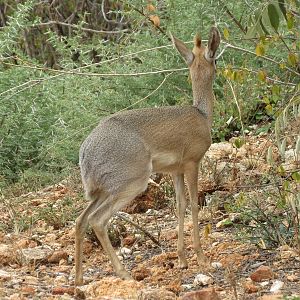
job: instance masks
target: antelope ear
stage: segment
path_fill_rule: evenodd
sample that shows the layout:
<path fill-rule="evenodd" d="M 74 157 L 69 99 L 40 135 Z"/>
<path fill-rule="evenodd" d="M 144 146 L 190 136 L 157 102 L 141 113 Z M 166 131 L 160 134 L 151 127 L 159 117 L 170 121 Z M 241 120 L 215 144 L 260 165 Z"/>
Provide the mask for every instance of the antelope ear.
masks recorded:
<path fill-rule="evenodd" d="M 186 62 L 189 67 L 192 63 L 194 59 L 194 55 L 190 49 L 188 48 L 187 47 L 183 42 L 176 38 L 171 34 L 170 34 L 172 41 L 173 44 L 179 52 Z"/>
<path fill-rule="evenodd" d="M 220 43 L 220 39 L 221 40 L 219 31 L 216 27 L 212 27 L 210 31 L 210 35 L 208 43 L 206 53 L 205 51 L 205 56 L 206 60 L 210 62 L 214 61 L 217 49 L 218 49 Z"/>

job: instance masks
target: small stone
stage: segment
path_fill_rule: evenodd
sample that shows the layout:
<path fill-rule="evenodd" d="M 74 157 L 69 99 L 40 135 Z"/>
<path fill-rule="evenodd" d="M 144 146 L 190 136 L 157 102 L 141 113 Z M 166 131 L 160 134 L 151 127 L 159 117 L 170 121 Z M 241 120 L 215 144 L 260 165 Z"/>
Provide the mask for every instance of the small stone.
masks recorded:
<path fill-rule="evenodd" d="M 283 287 L 284 283 L 284 282 L 277 280 L 275 280 L 272 285 L 270 289 L 270 292 L 275 293 L 276 293 Z"/>
<path fill-rule="evenodd" d="M 68 284 L 68 278 L 67 280 L 66 276 L 62 275 L 58 275 L 60 276 L 56 276 L 54 280 L 54 285 L 64 285 Z"/>
<path fill-rule="evenodd" d="M 287 275 L 286 277 L 288 281 L 292 282 L 296 282 L 299 281 L 299 277 L 294 274 L 290 274 L 292 275 Z"/>
<path fill-rule="evenodd" d="M 55 295 L 59 295 L 68 294 L 72 296 L 73 294 L 74 296 L 74 287 L 54 287 L 52 290 L 52 294 Z"/>
<path fill-rule="evenodd" d="M 260 266 L 255 272 L 250 275 L 251 280 L 255 282 L 261 282 L 265 280 L 272 279 L 274 276 L 274 274 L 270 267 L 266 266 Z"/>
<path fill-rule="evenodd" d="M 13 261 L 15 261 L 15 256 L 13 255 L 14 251 L 10 251 L 12 250 L 11 247 L 5 244 L 0 244 L 0 265 L 6 265 L 12 262 Z"/>
<path fill-rule="evenodd" d="M 35 293 L 35 289 L 33 287 L 29 286 L 23 286 L 21 289 L 22 294 L 29 295 L 34 295 Z"/>
<path fill-rule="evenodd" d="M 140 281 L 147 277 L 149 277 L 151 273 L 150 270 L 150 269 L 143 267 L 142 268 L 136 269 L 132 271 L 132 275 L 135 280 Z"/>
<path fill-rule="evenodd" d="M 127 256 L 131 254 L 132 252 L 132 250 L 128 248 L 124 247 L 123 246 L 120 250 L 120 254 L 125 255 L 123 256 Z"/>
<path fill-rule="evenodd" d="M 134 236 L 129 236 L 125 237 L 122 241 L 122 245 L 125 246 L 131 246 L 135 243 L 136 239 Z"/>
<path fill-rule="evenodd" d="M 282 300 L 284 299 L 282 295 L 265 295 L 259 298 L 257 299 L 260 300 Z"/>
<path fill-rule="evenodd" d="M 184 296 L 180 299 L 183 300 L 220 300 L 220 298 L 214 288 L 207 288 L 205 289 L 199 290 L 197 291 L 189 292 L 183 295 Z"/>
<path fill-rule="evenodd" d="M 61 250 L 56 250 L 58 251 L 54 251 L 50 257 L 48 258 L 48 262 L 51 263 L 59 263 L 62 259 L 66 260 L 68 259 L 68 255 L 65 251 Z"/>
<path fill-rule="evenodd" d="M 50 254 L 51 256 L 52 251 L 51 249 L 40 246 L 39 247 L 23 249 L 20 251 L 18 253 L 20 257 L 21 262 L 24 264 L 28 264 L 45 261 L 49 256 Z"/>
<path fill-rule="evenodd" d="M 211 266 L 215 269 L 221 269 L 223 267 L 222 263 L 218 262 L 215 262 L 211 263 Z"/>
<path fill-rule="evenodd" d="M 11 274 L 3 270 L 0 270 L 0 282 L 2 282 L 7 281 L 11 279 Z"/>
<path fill-rule="evenodd" d="M 231 218 L 227 218 L 225 219 L 224 219 L 220 221 L 216 224 L 216 228 L 221 228 L 228 227 L 233 225 L 233 222 L 229 219 Z"/>
<path fill-rule="evenodd" d="M 249 294 L 258 292 L 259 288 L 250 282 L 247 282 L 244 284 L 244 288 L 246 292 L 247 293 Z"/>
<path fill-rule="evenodd" d="M 198 285 L 205 286 L 213 283 L 214 282 L 213 278 L 204 274 L 200 274 L 196 275 L 196 276 L 194 280 L 194 285 Z"/>
<path fill-rule="evenodd" d="M 168 300 L 172 300 L 176 299 L 176 297 L 175 293 L 166 290 L 162 288 L 145 288 L 147 289 L 142 289 L 138 294 L 138 299 L 141 300 L 154 300 L 159 299 Z"/>

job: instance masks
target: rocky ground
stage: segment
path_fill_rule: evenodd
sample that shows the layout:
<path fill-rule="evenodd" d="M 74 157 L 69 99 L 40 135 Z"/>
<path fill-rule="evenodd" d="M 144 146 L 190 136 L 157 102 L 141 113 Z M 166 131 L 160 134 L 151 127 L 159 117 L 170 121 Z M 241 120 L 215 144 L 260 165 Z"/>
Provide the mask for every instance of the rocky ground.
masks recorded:
<path fill-rule="evenodd" d="M 1 228 L 0 241 L 0 299 L 180 299 L 300 299 L 300 261 L 299 248 L 288 246 L 283 240 L 281 244 L 270 248 L 264 239 L 253 243 L 243 230 L 243 226 L 255 226 L 254 222 L 241 223 L 240 214 L 229 207 L 243 200 L 257 199 L 264 204 L 267 211 L 271 206 L 275 214 L 279 214 L 272 201 L 276 188 L 267 176 L 270 168 L 265 159 L 267 150 L 271 143 L 265 135 L 258 138 L 249 136 L 245 144 L 236 148 L 230 143 L 213 144 L 202 163 L 199 181 L 199 203 L 207 202 L 199 215 L 199 221 L 204 252 L 210 262 L 210 268 L 199 269 L 193 250 L 192 241 L 192 224 L 189 210 L 187 211 L 185 227 L 185 239 L 189 269 L 179 270 L 176 251 L 177 233 L 177 222 L 172 186 L 168 177 L 156 176 L 149 184 L 149 189 L 121 213 L 113 219 L 109 228 L 111 239 L 119 256 L 136 281 L 124 281 L 117 278 L 107 257 L 98 244 L 93 232 L 89 230 L 84 243 L 84 287 L 74 287 L 74 221 L 86 204 L 83 198 L 79 180 L 73 178 L 35 193 L 31 193 L 12 199 L 5 198 L 0 205 Z M 299 169 L 299 164 L 288 148 L 285 170 Z M 293 189 L 299 192 L 299 186 L 291 181 Z M 278 159 L 278 154 L 274 149 L 273 160 Z"/>

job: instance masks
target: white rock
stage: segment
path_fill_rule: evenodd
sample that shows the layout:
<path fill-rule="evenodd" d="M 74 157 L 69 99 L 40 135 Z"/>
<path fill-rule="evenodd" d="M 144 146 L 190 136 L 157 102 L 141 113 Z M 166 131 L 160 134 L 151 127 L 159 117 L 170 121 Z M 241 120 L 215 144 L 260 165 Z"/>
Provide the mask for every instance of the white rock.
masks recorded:
<path fill-rule="evenodd" d="M 28 264 L 33 263 L 40 262 L 45 260 L 52 254 L 53 250 L 49 248 L 41 246 L 40 246 L 33 248 L 29 248 L 23 249 L 20 251 L 18 253 L 23 264 Z"/>
<path fill-rule="evenodd" d="M 224 219 L 220 221 L 216 224 L 216 228 L 221 228 L 228 227 L 233 225 L 232 221 L 228 218 Z"/>
<path fill-rule="evenodd" d="M 284 282 L 277 280 L 275 280 L 272 285 L 270 289 L 270 292 L 275 293 L 277 292 L 283 287 L 284 283 Z"/>
<path fill-rule="evenodd" d="M 193 285 L 189 284 L 183 284 L 182 287 L 184 290 L 191 290 L 193 287 Z"/>
<path fill-rule="evenodd" d="M 205 286 L 213 283 L 214 282 L 213 278 L 204 274 L 200 274 L 202 273 L 198 274 L 197 274 L 194 280 L 194 285 L 198 285 Z"/>
<path fill-rule="evenodd" d="M 132 250 L 126 247 L 122 247 L 120 250 L 120 252 L 121 254 L 127 256 L 125 255 L 130 255 L 132 252 Z"/>
<path fill-rule="evenodd" d="M 221 269 L 223 267 L 222 263 L 218 262 L 215 262 L 211 263 L 211 266 L 215 269 Z"/>
<path fill-rule="evenodd" d="M 265 282 L 261 282 L 260 285 L 263 287 L 267 286 L 269 283 L 269 281 L 263 281 Z"/>
<path fill-rule="evenodd" d="M 11 274 L 3 270 L 0 270 L 0 282 L 2 281 L 6 281 L 10 279 L 11 279 Z"/>

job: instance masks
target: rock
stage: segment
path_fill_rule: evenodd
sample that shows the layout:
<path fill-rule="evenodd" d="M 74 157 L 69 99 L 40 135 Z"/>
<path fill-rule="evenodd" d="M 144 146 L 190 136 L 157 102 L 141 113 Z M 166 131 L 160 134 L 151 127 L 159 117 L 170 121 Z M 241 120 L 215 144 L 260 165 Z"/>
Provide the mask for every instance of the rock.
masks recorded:
<path fill-rule="evenodd" d="M 5 244 L 0 244 L 0 265 L 6 265 L 10 263 L 15 261 L 14 251 L 12 251 L 11 247 Z"/>
<path fill-rule="evenodd" d="M 228 227 L 233 225 L 233 222 L 229 219 L 231 218 L 227 218 L 225 219 L 224 219 L 220 221 L 216 224 L 216 228 L 221 228 Z"/>
<path fill-rule="evenodd" d="M 46 261 L 49 256 L 51 255 L 53 250 L 50 249 L 42 246 L 39 246 L 39 247 L 23 249 L 19 251 L 18 252 L 20 260 L 22 263 L 23 264 L 28 264 Z"/>
<path fill-rule="evenodd" d="M 292 282 L 296 282 L 299 281 L 299 277 L 294 274 L 290 274 L 292 275 L 287 275 L 286 277 L 288 281 Z"/>
<path fill-rule="evenodd" d="M 187 293 L 182 296 L 181 300 L 220 300 L 220 298 L 216 292 L 214 288 L 207 288 L 201 290 L 190 292 Z"/>
<path fill-rule="evenodd" d="M 56 250 L 58 251 L 54 251 L 50 257 L 48 257 L 48 262 L 51 263 L 59 263 L 61 259 L 65 259 L 66 260 L 68 259 L 68 255 L 67 252 L 66 252 L 62 250 Z"/>
<path fill-rule="evenodd" d="M 62 275 L 59 275 L 55 277 L 54 281 L 54 285 L 66 285 L 68 284 L 68 280 L 66 276 Z"/>
<path fill-rule="evenodd" d="M 166 290 L 162 288 L 158 289 L 154 288 L 148 288 L 146 289 L 142 289 L 138 294 L 138 300 L 172 300 L 177 299 L 176 295 L 173 292 L 169 291 Z"/>
<path fill-rule="evenodd" d="M 266 266 L 260 266 L 255 272 L 250 275 L 251 280 L 255 282 L 260 282 L 265 280 L 272 279 L 274 276 L 274 274 L 270 267 Z"/>
<path fill-rule="evenodd" d="M 283 295 L 265 295 L 259 298 L 257 299 L 260 300 L 282 300 L 284 299 Z"/>
<path fill-rule="evenodd" d="M 194 280 L 194 285 L 198 285 L 205 286 L 213 283 L 214 282 L 213 278 L 204 274 L 197 274 Z"/>
<path fill-rule="evenodd" d="M 11 274 L 3 270 L 0 270 L 0 282 L 2 282 L 10 280 L 12 276 L 11 275 Z"/>
<path fill-rule="evenodd" d="M 135 243 L 136 239 L 134 236 L 128 235 L 130 236 L 125 237 L 122 241 L 122 245 L 125 246 L 131 246 Z"/>
<path fill-rule="evenodd" d="M 207 158 L 212 159 L 215 161 L 220 161 L 222 157 L 223 158 L 227 158 L 232 154 L 234 149 L 231 143 L 227 142 L 223 142 L 219 143 L 216 143 L 212 144 L 207 152 L 206 151 L 205 157 L 209 157 Z"/>
<path fill-rule="evenodd" d="M 219 269 L 223 268 L 223 266 L 221 262 L 215 262 L 211 263 L 211 266 L 215 269 Z"/>
<path fill-rule="evenodd" d="M 59 295 L 68 294 L 72 296 L 74 295 L 74 287 L 54 287 L 52 290 L 52 294 L 55 295 Z"/>
<path fill-rule="evenodd" d="M 31 296 L 35 294 L 35 292 L 36 292 L 34 288 L 30 286 L 23 286 L 21 289 L 22 294 L 30 296 L 31 294 Z"/>
<path fill-rule="evenodd" d="M 244 284 L 244 288 L 246 292 L 247 293 L 249 294 L 258 292 L 259 288 L 250 282 L 247 282 Z"/>
<path fill-rule="evenodd" d="M 128 299 L 137 299 L 137 295 L 140 290 L 144 287 L 142 283 L 132 280 L 123 280 L 119 278 L 111 277 L 106 277 L 98 281 L 94 281 L 87 286 L 85 293 L 87 299 L 101 299 L 101 297 L 107 296 L 112 297 L 116 297 Z"/>
<path fill-rule="evenodd" d="M 122 254 L 124 256 L 129 256 L 132 252 L 132 250 L 126 247 L 122 247 L 120 250 L 120 254 Z"/>
<path fill-rule="evenodd" d="M 133 270 L 132 273 L 133 278 L 138 281 L 140 281 L 147 277 L 149 277 L 151 273 L 149 268 L 142 267 L 141 268 Z"/>
<path fill-rule="evenodd" d="M 284 282 L 277 280 L 275 280 L 272 285 L 270 289 L 270 292 L 275 293 L 276 293 L 283 287 L 284 283 Z"/>

